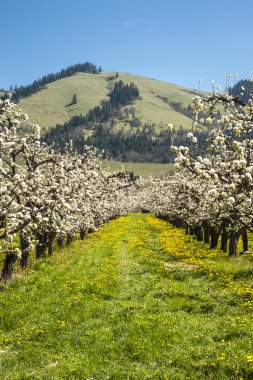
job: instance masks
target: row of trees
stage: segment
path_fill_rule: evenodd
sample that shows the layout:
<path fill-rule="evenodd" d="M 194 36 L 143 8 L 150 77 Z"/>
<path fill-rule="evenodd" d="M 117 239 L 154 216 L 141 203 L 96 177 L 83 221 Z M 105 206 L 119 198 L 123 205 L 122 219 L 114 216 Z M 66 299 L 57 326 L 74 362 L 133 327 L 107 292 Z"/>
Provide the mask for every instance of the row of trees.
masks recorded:
<path fill-rule="evenodd" d="M 10 91 L 14 91 L 13 96 L 13 101 L 18 102 L 22 98 L 30 96 L 44 88 L 48 84 L 54 82 L 57 80 L 69 77 L 79 72 L 89 73 L 96 74 L 102 71 L 101 65 L 98 69 L 95 64 L 88 62 L 84 62 L 86 63 L 81 63 L 70 66 L 56 73 L 52 73 L 42 77 L 37 80 L 33 81 L 33 83 L 26 86 L 22 86 L 18 87 L 16 85 L 13 89 L 11 85 Z"/>
<path fill-rule="evenodd" d="M 44 257 L 47 253 L 52 256 L 53 250 L 53 244 L 56 239 L 60 245 L 69 243 L 78 232 L 82 240 L 88 231 L 95 231 L 106 221 L 124 213 L 133 208 L 134 197 L 132 195 L 136 179 L 130 172 L 111 173 L 102 169 L 96 150 L 92 147 L 86 147 L 82 155 L 75 153 L 70 143 L 63 154 L 58 153 L 51 147 L 40 142 L 40 129 L 38 125 L 28 124 L 28 116 L 17 110 L 9 95 L 8 99 L 0 102 L 0 178 L 1 182 L 0 197 L 0 230 L 1 252 L 5 256 L 1 279 L 7 279 L 11 277 L 15 263 L 19 260 L 21 267 L 27 267 L 30 251 L 34 249 L 36 253 L 36 258 Z M 17 130 L 25 124 L 29 126 L 33 133 L 26 136 L 19 136 Z"/>
<path fill-rule="evenodd" d="M 171 177 L 153 182 L 152 194 L 145 207 L 153 211 L 159 216 L 168 220 L 177 226 L 185 227 L 188 233 L 195 234 L 198 240 L 203 240 L 213 248 L 217 247 L 219 240 L 223 251 L 233 255 L 237 254 L 237 245 L 239 237 L 243 237 L 243 251 L 248 253 L 248 246 L 247 231 L 252 231 L 253 219 L 252 207 L 253 199 L 253 103 L 251 96 L 246 102 L 239 97 L 235 97 L 226 92 L 224 93 L 219 92 L 204 98 L 198 97 L 194 98 L 194 127 L 204 126 L 209 132 L 206 153 L 201 155 L 196 154 L 197 139 L 192 133 L 188 133 L 189 146 L 180 146 L 173 149 L 176 155 L 175 164 L 178 172 Z"/>

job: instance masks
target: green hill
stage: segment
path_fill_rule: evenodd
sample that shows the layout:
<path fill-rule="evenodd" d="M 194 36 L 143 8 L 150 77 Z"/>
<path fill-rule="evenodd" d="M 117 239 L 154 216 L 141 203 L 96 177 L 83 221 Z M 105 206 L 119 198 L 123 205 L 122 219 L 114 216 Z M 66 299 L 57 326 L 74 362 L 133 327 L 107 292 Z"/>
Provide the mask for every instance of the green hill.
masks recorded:
<path fill-rule="evenodd" d="M 67 142 L 72 140 L 74 148 L 82 154 L 84 145 L 95 145 L 106 158 L 126 162 L 140 162 L 163 163 L 173 162 L 174 156 L 170 149 L 172 140 L 166 124 L 173 124 L 177 130 L 173 140 L 174 145 L 185 145 L 187 132 L 192 127 L 192 98 L 199 92 L 181 86 L 127 73 L 113 73 L 109 72 L 91 73 L 77 72 L 73 75 L 50 82 L 39 91 L 30 96 L 20 99 L 19 106 L 23 111 L 28 113 L 32 122 L 38 122 L 42 126 L 43 138 L 46 143 L 50 144 L 54 142 L 56 147 L 63 151 Z M 198 135 L 198 139 L 202 148 L 206 136 Z"/>
<path fill-rule="evenodd" d="M 116 80 L 121 80 L 125 83 L 133 83 L 139 88 L 141 99 L 134 102 L 131 106 L 127 106 L 123 111 L 121 117 L 116 120 L 117 129 L 122 127 L 128 130 L 130 122 L 133 118 L 138 121 L 158 124 L 163 123 L 171 123 L 178 127 L 181 125 L 186 129 L 190 128 L 191 122 L 189 111 L 187 110 L 196 91 L 172 84 L 148 78 L 126 73 L 119 73 L 117 78 L 115 73 L 102 72 L 101 74 L 97 74 L 79 73 L 67 78 L 61 79 L 47 85 L 46 88 L 31 96 L 20 100 L 19 105 L 22 110 L 28 113 L 32 122 L 39 120 L 40 124 L 45 130 L 58 124 L 62 124 L 75 115 L 84 115 L 91 109 L 100 104 L 103 100 L 107 99 L 107 95 L 114 84 Z M 71 104 L 74 93 L 77 97 L 77 104 Z"/>

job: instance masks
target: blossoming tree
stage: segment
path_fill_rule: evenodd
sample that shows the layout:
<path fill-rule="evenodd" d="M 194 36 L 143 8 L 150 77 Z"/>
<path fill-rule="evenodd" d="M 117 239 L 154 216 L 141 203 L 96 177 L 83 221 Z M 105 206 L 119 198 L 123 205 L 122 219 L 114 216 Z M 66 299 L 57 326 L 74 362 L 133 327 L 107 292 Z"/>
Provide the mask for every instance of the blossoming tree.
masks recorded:
<path fill-rule="evenodd" d="M 53 243 L 56 238 L 61 245 L 65 239 L 68 245 L 78 232 L 83 239 L 87 231 L 95 231 L 106 221 L 129 210 L 131 194 L 131 188 L 135 187 L 135 179 L 127 172 L 120 172 L 114 175 L 102 169 L 97 152 L 93 147 L 87 147 L 83 155 L 77 155 L 69 146 L 64 154 L 57 153 L 54 149 L 40 142 L 40 129 L 38 125 L 29 124 L 27 115 L 17 110 L 9 95 L 6 100 L 0 100 L 0 178 L 1 182 L 0 199 L 0 231 L 1 249 L 5 256 L 1 279 L 7 279 L 11 277 L 15 263 L 20 257 L 20 265 L 24 267 L 28 265 L 29 252 L 35 246 L 36 258 L 45 257 L 47 249 L 50 256 L 53 251 Z M 25 136 L 21 136 L 19 132 L 20 128 L 31 131 Z"/>
<path fill-rule="evenodd" d="M 194 232 L 199 240 L 204 239 L 207 243 L 211 238 L 211 248 L 217 247 L 219 235 L 221 238 L 221 249 L 226 252 L 229 241 L 229 255 L 237 254 L 237 245 L 240 234 L 242 235 L 244 252 L 248 252 L 247 230 L 251 230 L 253 219 L 252 207 L 253 185 L 252 177 L 253 173 L 253 102 L 251 98 L 246 102 L 237 97 L 230 96 L 228 92 L 222 93 L 218 91 L 205 98 L 198 96 L 193 99 L 194 111 L 194 117 L 193 128 L 203 127 L 209 130 L 205 156 L 195 156 L 197 140 L 192 131 L 187 134 L 189 146 L 172 147 L 176 155 L 175 164 L 177 174 L 158 185 L 167 191 L 157 192 L 156 188 L 157 184 L 154 184 L 152 208 L 157 214 L 165 214 L 168 219 L 174 223 L 182 225 Z"/>

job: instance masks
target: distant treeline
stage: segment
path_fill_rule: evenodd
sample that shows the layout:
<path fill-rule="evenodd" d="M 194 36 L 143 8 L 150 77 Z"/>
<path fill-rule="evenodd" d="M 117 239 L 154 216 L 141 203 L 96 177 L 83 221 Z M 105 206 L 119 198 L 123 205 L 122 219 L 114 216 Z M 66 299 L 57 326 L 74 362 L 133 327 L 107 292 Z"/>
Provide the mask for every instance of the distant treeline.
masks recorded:
<path fill-rule="evenodd" d="M 12 88 L 12 85 L 9 90 L 14 91 L 13 96 L 13 101 L 18 102 L 20 98 L 28 97 L 44 88 L 48 84 L 54 82 L 57 80 L 69 77 L 79 72 L 89 73 L 96 74 L 102 71 L 101 65 L 98 69 L 95 64 L 88 62 L 84 62 L 86 63 L 81 63 L 73 65 L 61 70 L 60 72 L 49 74 L 40 78 L 29 85 Z"/>
<path fill-rule="evenodd" d="M 231 88 L 229 89 L 229 93 L 234 96 L 238 96 L 244 101 L 248 101 L 250 97 L 253 93 L 253 81 L 247 79 L 245 80 L 241 80 L 237 83 Z"/>
<path fill-rule="evenodd" d="M 83 153 L 84 145 L 92 145 L 104 152 L 104 157 L 127 162 L 151 162 L 170 163 L 174 162 L 174 154 L 170 149 L 172 145 L 179 146 L 181 145 L 186 146 L 188 145 L 187 135 L 188 131 L 181 128 L 177 130 L 173 139 L 168 131 L 162 131 L 157 136 L 154 126 L 146 124 L 141 130 L 138 130 L 134 133 L 126 133 L 122 130 L 115 132 L 112 127 L 110 127 L 103 125 L 98 125 L 93 135 L 86 138 L 79 136 L 74 142 L 74 146 L 79 153 Z M 196 150 L 196 155 L 205 152 L 207 133 L 201 131 L 193 134 L 198 138 L 199 146 Z"/>

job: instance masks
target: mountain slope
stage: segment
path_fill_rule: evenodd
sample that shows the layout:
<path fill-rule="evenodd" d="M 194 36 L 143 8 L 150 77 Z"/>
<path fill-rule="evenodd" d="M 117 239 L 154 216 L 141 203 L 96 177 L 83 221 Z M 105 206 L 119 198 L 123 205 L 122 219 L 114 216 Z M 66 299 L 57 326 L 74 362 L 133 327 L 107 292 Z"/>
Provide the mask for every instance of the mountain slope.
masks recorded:
<path fill-rule="evenodd" d="M 92 108 L 105 99 L 108 92 L 106 80 L 98 74 L 79 73 L 73 76 L 59 80 L 53 83 L 47 85 L 47 87 L 39 92 L 29 97 L 20 100 L 19 105 L 22 110 L 28 113 L 32 122 L 34 122 L 39 118 L 39 124 L 44 128 L 52 127 L 57 124 L 62 124 L 70 119 L 73 115 L 85 114 Z M 71 103 L 74 93 L 77 97 L 77 104 L 73 105 L 68 105 Z"/>
<path fill-rule="evenodd" d="M 144 124 L 145 122 L 158 124 L 163 123 L 173 123 L 178 128 L 181 124 L 185 129 L 190 128 L 191 122 L 189 111 L 187 109 L 193 97 L 196 92 L 186 88 L 152 79 L 125 73 L 119 73 L 117 77 L 114 73 L 103 72 L 100 74 L 79 73 L 67 78 L 61 79 L 53 83 L 48 84 L 46 88 L 35 94 L 30 97 L 20 100 L 19 105 L 22 110 L 28 113 L 32 122 L 39 120 L 40 124 L 45 130 L 58 124 L 62 124 L 75 115 L 85 114 L 91 109 L 99 104 L 106 99 L 109 92 L 116 80 L 121 80 L 125 83 L 129 83 L 133 82 L 139 88 L 141 99 L 136 101 L 131 106 L 133 112 L 131 118 L 135 118 Z M 129 128 L 129 118 L 127 110 L 117 121 L 117 127 Z M 71 104 L 74 93 L 77 97 L 77 104 Z"/>

